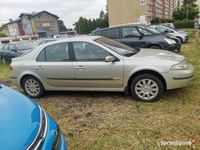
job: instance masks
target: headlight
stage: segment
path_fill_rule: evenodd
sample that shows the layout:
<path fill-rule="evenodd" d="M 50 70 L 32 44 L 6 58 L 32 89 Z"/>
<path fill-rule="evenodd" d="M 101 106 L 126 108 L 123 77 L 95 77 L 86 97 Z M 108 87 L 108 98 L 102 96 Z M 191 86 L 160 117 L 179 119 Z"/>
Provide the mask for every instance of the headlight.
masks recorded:
<path fill-rule="evenodd" d="M 190 63 L 185 60 L 185 61 L 182 62 L 178 64 L 172 66 L 171 69 L 172 70 L 188 70 L 190 66 Z"/>
<path fill-rule="evenodd" d="M 175 41 L 171 39 L 165 38 L 165 40 L 168 44 L 173 45 L 171 44 L 176 44 L 176 41 Z"/>

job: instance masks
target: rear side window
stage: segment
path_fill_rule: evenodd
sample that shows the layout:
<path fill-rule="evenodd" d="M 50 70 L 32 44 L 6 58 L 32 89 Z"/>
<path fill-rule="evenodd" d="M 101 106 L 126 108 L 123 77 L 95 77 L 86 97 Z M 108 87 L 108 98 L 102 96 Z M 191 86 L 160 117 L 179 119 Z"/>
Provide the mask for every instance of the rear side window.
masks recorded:
<path fill-rule="evenodd" d="M 115 39 L 120 38 L 119 29 L 120 28 L 113 28 L 115 29 L 110 29 L 106 30 L 106 37 L 113 39 Z"/>
<path fill-rule="evenodd" d="M 41 62 L 59 62 L 68 61 L 70 59 L 69 56 L 69 52 L 68 43 L 58 43 L 60 44 L 56 44 L 49 46 L 42 50 L 42 51 L 38 56 L 36 60 L 36 61 Z"/>
<path fill-rule="evenodd" d="M 125 38 L 129 38 L 141 36 L 141 35 L 138 30 L 134 27 L 123 27 L 122 30 L 122 37 Z"/>

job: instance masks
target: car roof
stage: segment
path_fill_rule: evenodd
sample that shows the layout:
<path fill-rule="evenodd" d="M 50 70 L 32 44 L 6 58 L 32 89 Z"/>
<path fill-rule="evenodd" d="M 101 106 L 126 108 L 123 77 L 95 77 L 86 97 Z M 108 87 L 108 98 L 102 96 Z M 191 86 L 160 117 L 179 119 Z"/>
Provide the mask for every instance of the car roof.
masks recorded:
<path fill-rule="evenodd" d="M 100 28 L 102 29 L 98 28 L 95 30 L 93 31 L 99 31 L 107 29 L 113 29 L 123 27 L 138 27 L 143 25 L 130 24 L 125 24 L 127 25 L 118 25 L 105 28 Z"/>
<path fill-rule="evenodd" d="M 50 43 L 58 43 L 63 42 L 78 41 L 93 41 L 97 39 L 102 38 L 101 36 L 79 36 L 81 37 L 76 37 L 66 38 L 60 39 L 56 41 Z"/>

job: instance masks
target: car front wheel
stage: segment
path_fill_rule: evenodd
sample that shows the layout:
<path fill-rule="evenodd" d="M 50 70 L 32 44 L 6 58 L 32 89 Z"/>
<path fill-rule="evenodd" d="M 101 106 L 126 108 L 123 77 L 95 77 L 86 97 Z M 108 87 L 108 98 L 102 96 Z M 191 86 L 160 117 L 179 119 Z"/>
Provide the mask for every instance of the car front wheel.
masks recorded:
<path fill-rule="evenodd" d="M 25 77 L 22 81 L 22 87 L 25 93 L 29 96 L 33 98 L 39 98 L 44 95 L 44 93 L 45 91 L 43 86 L 41 82 L 36 78 L 31 76 L 29 76 Z"/>
<path fill-rule="evenodd" d="M 131 93 L 133 97 L 137 100 L 141 101 L 152 102 L 158 100 L 162 95 L 164 91 L 164 87 L 162 82 L 157 76 L 149 74 L 143 74 L 134 78 L 131 84 Z"/>

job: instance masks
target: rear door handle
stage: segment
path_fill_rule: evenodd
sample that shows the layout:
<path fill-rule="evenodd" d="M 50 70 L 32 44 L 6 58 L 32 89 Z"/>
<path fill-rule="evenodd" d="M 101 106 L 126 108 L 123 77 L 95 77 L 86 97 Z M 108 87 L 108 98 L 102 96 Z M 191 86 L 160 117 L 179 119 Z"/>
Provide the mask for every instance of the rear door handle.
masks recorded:
<path fill-rule="evenodd" d="M 86 68 L 82 66 L 78 66 L 74 68 L 77 70 L 84 70 Z"/>

